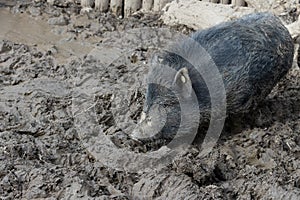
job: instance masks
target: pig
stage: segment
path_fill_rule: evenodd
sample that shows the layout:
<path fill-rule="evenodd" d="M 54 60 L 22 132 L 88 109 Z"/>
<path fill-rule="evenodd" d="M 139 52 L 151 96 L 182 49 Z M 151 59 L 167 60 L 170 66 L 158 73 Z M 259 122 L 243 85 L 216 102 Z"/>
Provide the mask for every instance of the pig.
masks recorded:
<path fill-rule="evenodd" d="M 232 115 L 246 113 L 256 108 L 266 97 L 281 78 L 285 76 L 288 71 L 291 67 L 293 62 L 294 48 L 292 37 L 279 18 L 269 13 L 254 13 L 231 21 L 222 23 L 213 27 L 195 32 L 191 35 L 191 39 L 201 46 L 211 58 L 221 75 L 226 94 L 226 115 Z M 211 100 L 209 91 L 203 77 L 198 73 L 199 69 L 197 69 L 207 58 L 206 54 L 198 58 L 199 65 L 194 66 L 187 60 L 181 56 L 173 52 L 171 47 L 170 49 L 162 52 L 157 66 L 152 69 L 152 74 L 161 69 L 161 65 L 165 65 L 176 71 L 168 73 L 166 79 L 171 80 L 173 87 L 167 88 L 157 84 L 151 83 L 147 84 L 147 89 L 145 97 L 145 102 L 140 122 L 131 135 L 133 139 L 144 142 L 156 140 L 160 140 L 165 141 L 161 144 L 168 144 L 175 136 L 181 122 L 180 115 L 181 109 L 178 94 L 184 97 L 183 100 L 187 101 L 193 91 L 198 101 L 198 106 L 201 116 L 200 124 L 207 120 L 210 116 L 209 111 L 211 107 Z M 179 41 L 176 48 L 182 49 L 192 55 L 197 49 L 194 48 L 190 49 L 189 44 L 184 41 Z M 159 73 L 157 73 L 157 79 L 159 79 Z"/>

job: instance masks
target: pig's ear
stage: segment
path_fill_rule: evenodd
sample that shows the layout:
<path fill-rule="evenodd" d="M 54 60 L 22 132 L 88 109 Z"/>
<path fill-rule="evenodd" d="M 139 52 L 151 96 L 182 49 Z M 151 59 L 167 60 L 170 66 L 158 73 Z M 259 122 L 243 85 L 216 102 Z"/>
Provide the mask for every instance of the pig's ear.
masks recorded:
<path fill-rule="evenodd" d="M 181 68 L 176 74 L 174 80 L 173 85 L 183 97 L 190 97 L 192 92 L 192 84 L 188 73 L 188 69 L 186 68 Z"/>

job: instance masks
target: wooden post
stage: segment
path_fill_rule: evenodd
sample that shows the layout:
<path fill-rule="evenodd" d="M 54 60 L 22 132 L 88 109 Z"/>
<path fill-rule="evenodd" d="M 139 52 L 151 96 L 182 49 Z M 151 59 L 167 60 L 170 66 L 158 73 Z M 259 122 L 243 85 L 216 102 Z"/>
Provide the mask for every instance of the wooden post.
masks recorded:
<path fill-rule="evenodd" d="M 221 4 L 229 4 L 230 0 L 221 0 L 221 2 L 220 0 Z"/>
<path fill-rule="evenodd" d="M 243 0 L 232 0 L 232 4 L 236 6 L 245 6 L 245 1 Z"/>
<path fill-rule="evenodd" d="M 154 0 L 143 0 L 142 6 L 143 10 L 148 11 L 152 10 L 153 6 Z"/>
<path fill-rule="evenodd" d="M 93 1 L 94 0 L 81 0 L 81 6 L 84 8 L 91 8 Z"/>
<path fill-rule="evenodd" d="M 121 0 L 111 0 L 110 4 L 110 8 L 113 14 L 114 13 L 117 17 L 118 15 L 118 17 L 123 15 L 123 1 Z"/>
<path fill-rule="evenodd" d="M 124 5 L 124 12 L 125 16 L 128 16 L 140 9 L 142 6 L 142 0 L 125 0 Z"/>
<path fill-rule="evenodd" d="M 109 7 L 109 0 L 95 0 L 95 9 L 100 10 L 102 12 L 107 12 Z"/>

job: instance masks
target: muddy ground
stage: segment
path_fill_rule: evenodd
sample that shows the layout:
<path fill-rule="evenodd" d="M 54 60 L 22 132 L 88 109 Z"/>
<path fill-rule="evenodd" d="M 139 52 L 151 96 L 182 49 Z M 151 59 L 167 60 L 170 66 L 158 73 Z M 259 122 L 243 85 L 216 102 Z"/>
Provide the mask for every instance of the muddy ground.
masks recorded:
<path fill-rule="evenodd" d="M 225 131 L 216 147 L 206 156 L 201 156 L 199 149 L 193 146 L 176 155 L 169 164 L 150 168 L 141 168 L 138 159 L 125 158 L 127 164 L 121 159 L 123 151 L 128 151 L 127 134 L 131 129 L 119 118 L 120 110 L 113 112 L 114 105 L 120 106 L 126 117 L 136 123 L 142 108 L 145 88 L 143 84 L 151 55 L 154 51 L 167 45 L 178 32 L 187 34 L 193 31 L 184 26 L 166 27 L 159 18 L 159 14 L 138 13 L 127 19 L 118 18 L 108 13 L 80 13 L 80 5 L 69 1 L 57 1 L 52 7 L 44 1 L 0 1 L 0 168 L 0 199 L 296 199 L 300 198 L 300 73 L 296 58 L 293 67 L 288 74 L 274 89 L 262 105 L 247 116 L 238 130 Z M 111 140 L 118 147 L 111 151 Z"/>

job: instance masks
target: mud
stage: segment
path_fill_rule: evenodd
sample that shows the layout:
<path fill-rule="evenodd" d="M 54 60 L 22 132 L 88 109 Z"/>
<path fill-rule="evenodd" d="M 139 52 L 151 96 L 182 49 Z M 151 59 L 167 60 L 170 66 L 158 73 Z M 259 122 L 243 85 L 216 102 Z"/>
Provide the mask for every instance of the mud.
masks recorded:
<path fill-rule="evenodd" d="M 128 135 L 132 129 L 126 120 L 137 121 L 143 105 L 144 97 L 144 78 L 148 70 L 148 64 L 154 51 L 165 46 L 179 32 L 187 34 L 193 31 L 184 26 L 166 27 L 156 14 L 137 13 L 125 20 L 108 13 L 91 12 L 82 14 L 79 2 L 63 1 L 52 6 L 43 1 L 0 1 L 0 170 L 0 199 L 300 199 L 300 70 L 295 56 L 294 66 L 273 90 L 263 104 L 246 116 L 231 119 L 217 145 L 208 155 L 203 157 L 198 146 L 192 146 L 175 156 L 169 164 L 142 168 L 137 157 L 121 157 L 125 151 L 136 152 L 147 152 L 148 148 L 130 140 Z M 110 149 L 112 144 L 118 146 L 114 150 Z M 123 109 L 115 110 L 116 106 Z"/>

